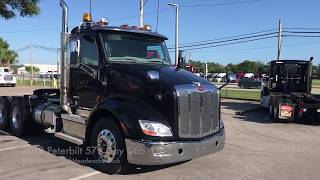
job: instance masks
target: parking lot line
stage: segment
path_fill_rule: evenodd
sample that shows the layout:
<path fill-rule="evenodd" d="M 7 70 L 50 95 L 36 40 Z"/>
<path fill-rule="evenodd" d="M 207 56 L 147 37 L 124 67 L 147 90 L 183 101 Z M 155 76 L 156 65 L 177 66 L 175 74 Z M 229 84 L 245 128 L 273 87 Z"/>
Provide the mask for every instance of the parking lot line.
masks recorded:
<path fill-rule="evenodd" d="M 8 133 L 0 130 L 0 133 L 7 135 L 11 135 Z"/>
<path fill-rule="evenodd" d="M 68 180 L 79 180 L 87 178 L 101 173 L 102 172 L 96 171 L 83 175 L 73 178 L 72 178 Z"/>
<path fill-rule="evenodd" d="M 22 148 L 27 147 L 36 147 L 42 144 L 46 144 L 55 142 L 58 140 L 54 140 L 52 141 L 46 141 L 40 142 L 36 145 L 26 144 L 24 145 L 11 147 L 0 149 L 0 152 L 9 150 Z"/>
<path fill-rule="evenodd" d="M 32 145 L 27 144 L 25 145 L 24 145 L 12 147 L 0 149 L 0 152 L 14 149 L 22 148 L 31 146 Z"/>

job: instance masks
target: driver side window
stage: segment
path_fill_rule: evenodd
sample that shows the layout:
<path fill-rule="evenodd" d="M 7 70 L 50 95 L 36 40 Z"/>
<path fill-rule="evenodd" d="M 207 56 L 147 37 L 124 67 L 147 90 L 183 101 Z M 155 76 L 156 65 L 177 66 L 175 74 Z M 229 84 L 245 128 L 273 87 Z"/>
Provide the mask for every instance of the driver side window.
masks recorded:
<path fill-rule="evenodd" d="M 80 59 L 80 63 L 91 66 L 98 66 L 99 62 L 98 53 L 98 47 L 97 49 L 95 38 L 90 36 L 84 36 L 81 41 Z"/>

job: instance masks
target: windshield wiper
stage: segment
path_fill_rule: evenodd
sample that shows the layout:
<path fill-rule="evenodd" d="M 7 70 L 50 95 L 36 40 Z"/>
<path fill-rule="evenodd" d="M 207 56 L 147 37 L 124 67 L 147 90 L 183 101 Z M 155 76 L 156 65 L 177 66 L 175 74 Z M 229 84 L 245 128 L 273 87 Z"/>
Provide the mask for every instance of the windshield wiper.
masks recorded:
<path fill-rule="evenodd" d="M 167 64 L 167 62 L 162 60 L 150 60 L 146 62 L 158 63 Z"/>

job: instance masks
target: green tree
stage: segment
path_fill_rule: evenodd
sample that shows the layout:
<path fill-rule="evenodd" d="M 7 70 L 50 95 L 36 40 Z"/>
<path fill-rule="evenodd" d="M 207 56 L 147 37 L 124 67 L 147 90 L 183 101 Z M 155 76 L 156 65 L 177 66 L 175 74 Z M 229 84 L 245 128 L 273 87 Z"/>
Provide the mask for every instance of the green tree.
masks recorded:
<path fill-rule="evenodd" d="M 239 69 L 238 65 L 230 63 L 230 64 L 227 65 L 227 67 L 229 71 L 229 73 L 237 73 L 238 71 L 238 67 Z"/>
<path fill-rule="evenodd" d="M 40 72 L 40 69 L 38 68 L 39 67 L 33 66 L 33 73 L 37 73 Z M 28 73 L 32 73 L 31 68 L 32 70 L 31 66 L 26 66 L 25 69 Z"/>
<path fill-rule="evenodd" d="M 226 72 L 226 70 L 225 66 L 218 63 L 208 63 L 208 72 L 211 73 L 219 73 Z"/>
<path fill-rule="evenodd" d="M 9 49 L 9 44 L 1 38 L 0 39 L 0 66 L 8 66 L 12 64 L 15 64 L 16 60 L 16 59 L 18 56 L 18 54 L 14 51 Z"/>
<path fill-rule="evenodd" d="M 0 3 L 0 16 L 1 16 L 6 19 L 8 19 L 16 17 L 17 13 L 21 16 L 23 17 L 30 16 L 38 15 L 40 13 L 39 2 L 41 0 L 1 0 Z"/>

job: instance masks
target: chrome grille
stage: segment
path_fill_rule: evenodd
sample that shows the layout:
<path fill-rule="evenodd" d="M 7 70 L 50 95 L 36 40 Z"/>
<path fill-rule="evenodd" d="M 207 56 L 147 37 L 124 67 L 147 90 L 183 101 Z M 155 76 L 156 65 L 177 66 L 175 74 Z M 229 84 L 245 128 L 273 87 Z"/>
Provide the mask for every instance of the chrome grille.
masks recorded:
<path fill-rule="evenodd" d="M 176 88 L 178 104 L 178 121 L 179 137 L 184 138 L 200 138 L 213 133 L 217 131 L 219 127 L 219 94 L 217 90 L 214 86 L 210 85 L 204 85 L 205 91 L 197 91 L 196 85 L 177 85 Z"/>
<path fill-rule="evenodd" d="M 5 81 L 12 81 L 13 80 L 13 76 L 11 75 L 5 75 L 4 78 Z"/>

